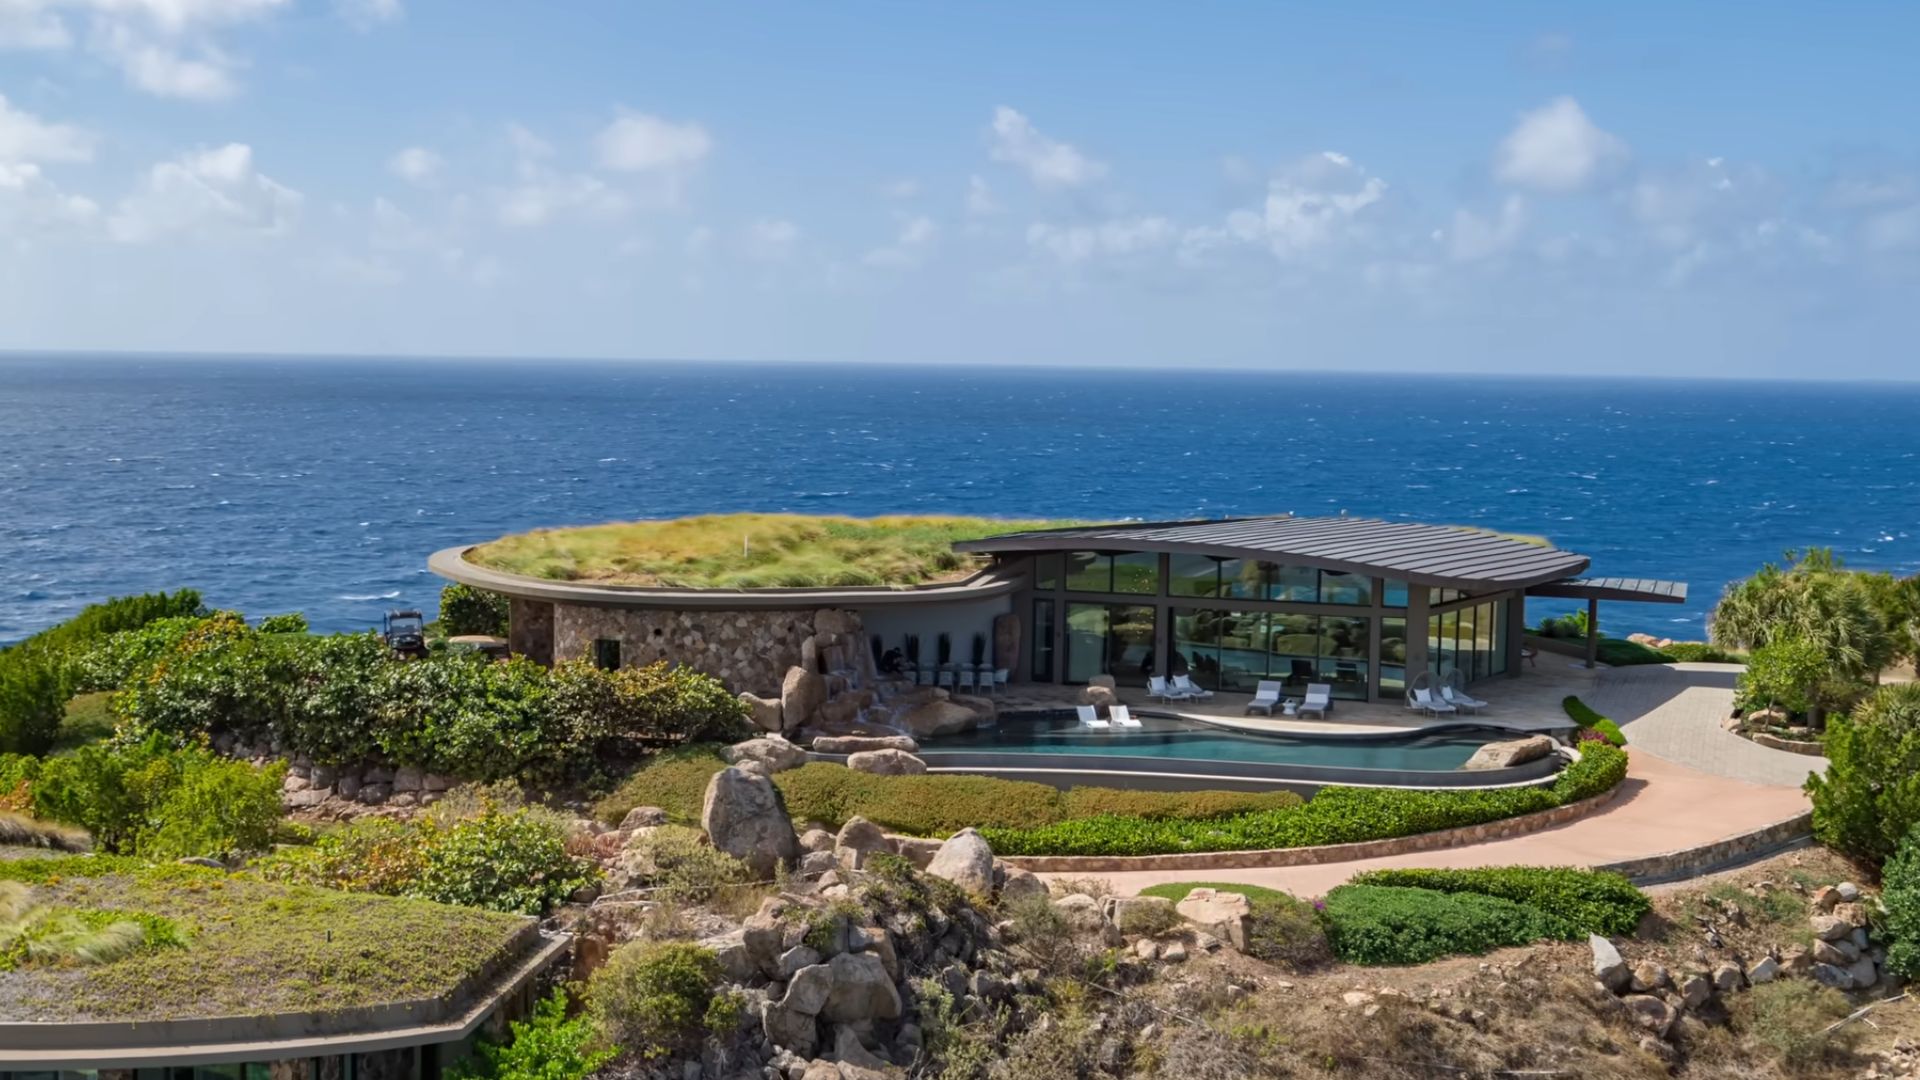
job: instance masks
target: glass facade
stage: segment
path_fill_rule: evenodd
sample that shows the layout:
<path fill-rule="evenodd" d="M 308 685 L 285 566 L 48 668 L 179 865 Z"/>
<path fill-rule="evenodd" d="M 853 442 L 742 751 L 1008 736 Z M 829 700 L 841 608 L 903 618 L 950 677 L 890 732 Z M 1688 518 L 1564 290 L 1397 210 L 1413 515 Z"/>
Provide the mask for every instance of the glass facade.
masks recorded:
<path fill-rule="evenodd" d="M 1187 673 L 1196 683 L 1209 689 L 1251 693 L 1261 680 L 1280 680 L 1297 695 L 1310 683 L 1329 682 L 1336 698 L 1366 699 L 1372 618 L 1206 608 L 1176 607 L 1171 610 L 1173 655 L 1170 659 L 1172 674 Z"/>
<path fill-rule="evenodd" d="M 1440 680 L 1450 680 L 1457 671 L 1460 680 L 1468 682 L 1506 673 L 1507 619 L 1509 601 L 1502 599 L 1487 602 L 1432 616 L 1429 621 L 1429 670 Z"/>
<path fill-rule="evenodd" d="M 1066 682 L 1083 683 L 1100 674 L 1111 675 L 1118 685 L 1144 686 L 1154 670 L 1155 607 L 1144 605 L 1068 603 L 1066 616 L 1067 654 Z"/>
<path fill-rule="evenodd" d="M 1033 620 L 1032 653 L 1030 660 L 1031 678 L 1036 681 L 1052 681 L 1054 677 L 1054 656 L 1056 631 L 1054 601 L 1050 599 L 1036 599 L 1034 603 Z"/>

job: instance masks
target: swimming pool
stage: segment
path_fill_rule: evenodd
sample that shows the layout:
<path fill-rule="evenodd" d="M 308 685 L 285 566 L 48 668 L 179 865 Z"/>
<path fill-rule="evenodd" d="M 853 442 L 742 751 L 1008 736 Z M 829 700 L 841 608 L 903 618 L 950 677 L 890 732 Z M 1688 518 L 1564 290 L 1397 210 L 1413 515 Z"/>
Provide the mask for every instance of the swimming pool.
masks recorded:
<path fill-rule="evenodd" d="M 1307 738 L 1244 734 L 1164 719 L 1144 718 L 1140 729 L 1088 730 L 1073 719 L 1004 717 L 998 726 L 930 740 L 921 749 L 930 759 L 943 753 L 1049 754 L 1117 756 L 1388 770 L 1444 771 L 1460 768 L 1481 745 L 1519 736 L 1497 728 L 1455 728 L 1432 733 L 1371 739 Z"/>

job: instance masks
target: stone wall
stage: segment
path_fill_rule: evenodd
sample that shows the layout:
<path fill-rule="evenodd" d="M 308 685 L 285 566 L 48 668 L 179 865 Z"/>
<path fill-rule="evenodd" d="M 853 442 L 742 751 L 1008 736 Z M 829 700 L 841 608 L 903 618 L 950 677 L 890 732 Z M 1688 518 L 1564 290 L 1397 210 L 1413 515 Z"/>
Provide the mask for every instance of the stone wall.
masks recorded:
<path fill-rule="evenodd" d="M 761 611 L 634 609 L 555 604 L 552 659 L 560 661 L 592 657 L 595 639 L 617 639 L 621 644 L 621 666 L 641 665 L 663 660 L 693 668 L 721 680 L 730 690 L 778 697 L 787 669 L 803 663 L 802 644 L 816 633 L 816 625 L 824 614 L 830 626 L 852 625 L 845 656 L 815 658 L 814 669 L 823 673 L 845 667 L 871 667 L 870 659 L 861 659 L 867 646 L 856 616 L 836 609 L 774 610 Z"/>
<path fill-rule="evenodd" d="M 1746 833 L 1697 846 L 1593 867 L 1621 873 L 1640 886 L 1687 879 L 1745 864 L 1809 842 L 1812 838 L 1812 811 L 1808 810 L 1783 820 Z"/>
<path fill-rule="evenodd" d="M 554 643 L 555 604 L 545 601 L 516 598 L 510 598 L 509 648 L 512 653 L 525 656 L 539 663 L 551 664 L 555 658 Z"/>

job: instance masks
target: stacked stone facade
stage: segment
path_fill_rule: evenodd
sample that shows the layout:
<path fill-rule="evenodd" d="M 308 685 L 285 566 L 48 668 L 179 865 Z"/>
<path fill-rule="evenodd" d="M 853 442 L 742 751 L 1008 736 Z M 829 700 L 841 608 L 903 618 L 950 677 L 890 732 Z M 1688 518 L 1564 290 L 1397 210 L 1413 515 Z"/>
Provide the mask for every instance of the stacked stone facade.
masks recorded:
<path fill-rule="evenodd" d="M 818 622 L 824 615 L 831 631 L 849 623 L 857 630 L 858 621 L 835 609 L 753 610 L 718 610 L 629 609 L 555 603 L 553 607 L 551 658 L 556 662 L 594 657 L 594 641 L 606 639 L 620 642 L 620 666 L 636 666 L 663 660 L 689 667 L 715 677 L 733 691 L 778 696 L 787 669 L 803 665 L 821 673 L 860 663 L 854 651 L 867 648 L 863 640 L 845 642 L 845 656 L 803 658 L 802 645 L 819 631 Z"/>

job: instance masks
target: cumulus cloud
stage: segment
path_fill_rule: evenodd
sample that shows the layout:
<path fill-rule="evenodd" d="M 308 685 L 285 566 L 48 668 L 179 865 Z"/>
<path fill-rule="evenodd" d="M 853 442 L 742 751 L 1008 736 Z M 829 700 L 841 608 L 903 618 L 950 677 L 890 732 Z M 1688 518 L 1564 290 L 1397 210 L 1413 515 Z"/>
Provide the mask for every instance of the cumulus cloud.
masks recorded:
<path fill-rule="evenodd" d="M 85 161 L 91 158 L 96 140 L 90 132 L 70 125 L 48 122 L 10 104 L 4 95 L 0 95 L 0 164 L 30 162 L 66 162 Z"/>
<path fill-rule="evenodd" d="M 707 131 L 697 123 L 676 123 L 647 113 L 624 111 L 600 132 L 596 140 L 599 163 L 605 169 L 622 172 L 646 173 L 681 169 L 700 163 L 711 151 L 714 143 Z"/>
<path fill-rule="evenodd" d="M 932 249 L 939 235 L 939 226 L 930 217 L 916 216 L 905 220 L 892 244 L 870 250 L 863 257 L 863 262 L 871 266 L 901 268 L 919 265 Z"/>
<path fill-rule="evenodd" d="M 14 233 L 60 225 L 87 225 L 98 219 L 99 207 L 89 198 L 64 192 L 45 177 L 38 165 L 26 162 L 9 163 L 0 159 L 0 227 L 0 233 Z"/>
<path fill-rule="evenodd" d="M 1084 186 L 1106 175 L 1107 165 L 1088 157 L 1071 145 L 1051 138 L 1038 131 L 1026 116 L 1008 106 L 996 107 L 991 127 L 990 155 L 993 160 L 1012 165 L 1024 171 L 1035 185 L 1043 189 L 1064 189 Z"/>
<path fill-rule="evenodd" d="M 1002 208 L 996 199 L 989 184 L 980 175 L 969 176 L 969 180 L 965 203 L 966 212 L 971 216 L 978 217 L 990 216 L 999 213 Z"/>
<path fill-rule="evenodd" d="M 1035 223 L 1026 231 L 1029 247 L 1066 264 L 1082 263 L 1098 258 L 1122 257 L 1167 249 L 1180 237 L 1180 230 L 1167 218 L 1153 216 L 1114 219 L 1094 224 L 1058 225 Z"/>
<path fill-rule="evenodd" d="M 1626 142 L 1595 125 L 1573 97 L 1562 97 L 1522 115 L 1513 130 L 1499 143 L 1494 160 L 1494 175 L 1504 183 L 1550 192 L 1578 191 L 1628 158 L 1629 152 Z"/>
<path fill-rule="evenodd" d="M 1366 213 L 1385 198 L 1390 185 L 1337 151 L 1323 151 L 1294 163 L 1271 178 L 1263 201 L 1258 207 L 1238 210 L 1228 215 L 1224 226 L 1190 230 L 1185 243 L 1191 254 L 1230 245 L 1259 245 L 1281 260 L 1293 260 L 1356 238 L 1364 229 Z"/>
<path fill-rule="evenodd" d="M 334 0 L 334 9 L 337 16 L 355 30 L 366 32 L 385 24 L 396 22 L 405 16 L 402 0 Z"/>
<path fill-rule="evenodd" d="M 388 163 L 389 170 L 395 175 L 417 186 L 429 186 L 437 180 L 445 163 L 440 155 L 429 149 L 415 146 L 405 148 L 394 154 Z"/>
<path fill-rule="evenodd" d="M 1522 236 L 1526 225 L 1526 209 L 1523 201 L 1518 195 L 1510 195 L 1496 214 L 1484 217 L 1463 207 L 1455 211 L 1450 227 L 1435 235 L 1447 244 L 1449 257 L 1458 262 L 1478 261 L 1500 255 L 1512 249 Z"/>
<path fill-rule="evenodd" d="M 532 131 L 517 124 L 508 127 L 508 139 L 515 152 L 516 183 L 493 193 L 495 216 L 501 224 L 518 228 L 540 226 L 567 214 L 603 219 L 620 216 L 630 208 L 626 197 L 597 177 L 587 174 L 562 172 L 546 164 L 554 155 L 554 147 Z"/>
<path fill-rule="evenodd" d="M 141 243 L 172 236 L 246 235 L 270 237 L 291 229 L 302 201 L 302 195 L 256 170 L 250 146 L 233 142 L 219 148 L 195 152 L 152 166 L 136 190 L 119 204 L 108 223 L 110 235 L 125 243 Z"/>
<path fill-rule="evenodd" d="M 0 48 L 70 49 L 78 39 L 73 27 L 84 24 L 88 49 L 118 68 L 131 86 L 153 95 L 198 100 L 215 100 L 231 96 L 238 91 L 237 73 L 246 63 L 223 48 L 218 37 L 231 27 L 291 8 L 291 0 L 0 0 Z"/>

